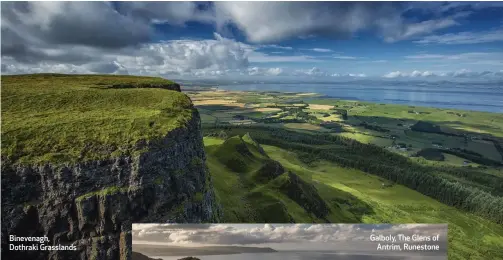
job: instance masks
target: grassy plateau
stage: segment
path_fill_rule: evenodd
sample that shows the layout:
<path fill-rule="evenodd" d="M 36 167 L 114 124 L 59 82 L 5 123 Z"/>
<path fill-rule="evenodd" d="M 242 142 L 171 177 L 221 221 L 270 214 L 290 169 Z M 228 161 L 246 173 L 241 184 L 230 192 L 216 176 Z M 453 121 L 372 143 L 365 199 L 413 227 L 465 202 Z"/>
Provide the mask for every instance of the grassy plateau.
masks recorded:
<path fill-rule="evenodd" d="M 167 89 L 175 83 L 164 79 L 148 77 L 97 75 L 80 75 L 36 74 L 34 75 L 2 76 L 2 157 L 16 163 L 72 162 L 109 158 L 111 153 L 115 155 L 132 153 L 136 150 L 135 146 L 141 139 L 146 141 L 164 136 L 171 130 L 184 125 L 192 116 L 192 103 L 186 95 L 180 92 Z"/>

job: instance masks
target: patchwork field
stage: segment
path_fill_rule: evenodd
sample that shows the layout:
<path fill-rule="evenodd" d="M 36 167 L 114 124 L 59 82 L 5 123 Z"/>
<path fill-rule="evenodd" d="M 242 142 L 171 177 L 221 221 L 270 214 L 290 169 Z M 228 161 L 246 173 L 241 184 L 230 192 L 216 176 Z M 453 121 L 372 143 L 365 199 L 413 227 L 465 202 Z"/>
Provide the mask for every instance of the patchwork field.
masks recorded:
<path fill-rule="evenodd" d="M 503 164 L 503 114 L 398 105 L 384 104 L 323 98 L 314 93 L 249 92 L 216 90 L 207 88 L 207 91 L 201 90 L 197 91 L 185 90 L 200 112 L 203 126 L 255 124 L 304 131 L 329 132 L 334 135 L 351 138 L 361 142 L 373 144 L 408 157 L 414 157 L 424 149 L 430 148 L 449 152 L 443 161 L 435 161 L 450 166 L 477 167 L 481 165 Z M 418 122 L 425 123 L 419 127 L 414 127 Z"/>

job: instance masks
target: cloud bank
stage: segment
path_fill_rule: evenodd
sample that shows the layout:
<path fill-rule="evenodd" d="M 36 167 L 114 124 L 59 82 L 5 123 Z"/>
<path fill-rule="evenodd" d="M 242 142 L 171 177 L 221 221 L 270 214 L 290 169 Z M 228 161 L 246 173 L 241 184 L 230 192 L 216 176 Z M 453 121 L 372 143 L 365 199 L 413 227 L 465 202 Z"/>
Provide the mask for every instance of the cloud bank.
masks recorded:
<path fill-rule="evenodd" d="M 355 56 L 339 54 L 337 48 L 329 46 L 309 47 L 306 53 L 292 47 L 281 45 L 280 41 L 320 37 L 343 39 L 355 38 L 360 31 L 371 34 L 386 42 L 412 40 L 417 44 L 470 44 L 503 41 L 501 28 L 477 32 L 442 33 L 444 29 L 455 27 L 477 10 L 488 8 L 501 8 L 501 3 L 447 3 L 350 2 L 113 2 L 1 2 L 1 30 L 2 74 L 13 74 L 46 72 L 69 73 L 98 73 L 152 75 L 170 77 L 177 75 L 187 75 L 201 77 L 211 77 L 231 74 L 253 76 L 259 75 L 270 76 L 292 75 L 315 77 L 365 77 L 365 71 L 350 73 L 341 73 L 334 69 L 327 71 L 318 69 L 322 64 L 310 69 L 302 69 L 298 66 L 292 71 L 278 65 L 261 65 L 273 63 L 304 63 L 303 68 L 309 68 L 328 59 L 344 62 L 363 59 Z M 159 30 L 159 26 L 183 29 L 196 22 L 214 30 L 213 39 L 196 39 L 162 40 L 169 33 Z M 462 60 L 472 65 L 502 66 L 503 59 L 490 54 L 490 59 L 480 51 L 456 56 L 442 54 L 428 58 Z M 403 14 L 411 10 L 422 10 L 432 15 L 423 20 L 409 19 Z M 388 77 L 422 77 L 431 76 L 426 70 L 420 74 L 396 72 Z M 410 55 L 409 60 L 427 60 L 423 55 Z M 244 37 L 233 37 L 236 31 L 240 32 Z M 266 51 L 274 48 L 275 53 Z M 491 73 L 479 72 L 485 75 Z"/>
<path fill-rule="evenodd" d="M 319 245 L 323 250 L 333 249 L 343 242 L 371 242 L 370 235 L 377 235 L 402 234 L 411 236 L 417 234 L 432 236 L 438 234 L 442 236 L 441 241 L 446 241 L 447 225 L 408 224 L 398 225 L 381 224 L 377 225 L 369 224 L 215 224 L 199 226 L 190 224 L 186 227 L 180 224 L 171 225 L 167 224 L 133 224 L 132 233 L 133 243 L 142 241 L 163 242 L 169 245 L 179 246 L 204 245 L 247 245 L 294 244 L 301 246 L 306 244 Z M 372 249 L 376 248 L 372 244 Z"/>
<path fill-rule="evenodd" d="M 397 71 L 391 72 L 384 75 L 381 77 L 388 78 L 404 78 L 439 77 L 443 77 L 466 78 L 498 78 L 503 76 L 503 70 L 497 71 L 488 71 L 476 72 L 465 69 L 452 72 L 442 72 L 420 71 L 405 72 Z"/>

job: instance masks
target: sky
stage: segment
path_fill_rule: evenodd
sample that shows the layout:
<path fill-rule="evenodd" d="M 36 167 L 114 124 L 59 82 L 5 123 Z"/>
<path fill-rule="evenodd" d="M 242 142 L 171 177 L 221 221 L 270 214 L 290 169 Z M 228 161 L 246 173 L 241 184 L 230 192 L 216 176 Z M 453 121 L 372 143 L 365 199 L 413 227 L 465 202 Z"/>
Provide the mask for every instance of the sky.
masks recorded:
<path fill-rule="evenodd" d="M 160 245 L 194 247 L 207 246 L 237 246 L 268 247 L 278 250 L 344 250 L 355 251 L 362 250 L 375 251 L 377 245 L 381 241 L 372 241 L 371 236 L 386 236 L 402 234 L 411 237 L 410 245 L 416 242 L 412 241 L 412 235 L 433 237 L 439 235 L 439 242 L 432 242 L 432 244 L 445 245 L 447 233 L 447 224 L 402 224 L 398 225 L 384 224 L 132 224 L 132 238 L 133 244 L 156 244 Z M 404 242 L 396 240 L 394 244 L 400 244 Z"/>
<path fill-rule="evenodd" d="M 337 78 L 424 78 L 433 79 L 458 78 L 503 78 L 503 2 L 96 2 L 1 2 L 1 74 L 41 73 L 95 73 L 161 76 L 167 78 L 251 78 L 255 77 L 276 78 L 286 77 Z"/>

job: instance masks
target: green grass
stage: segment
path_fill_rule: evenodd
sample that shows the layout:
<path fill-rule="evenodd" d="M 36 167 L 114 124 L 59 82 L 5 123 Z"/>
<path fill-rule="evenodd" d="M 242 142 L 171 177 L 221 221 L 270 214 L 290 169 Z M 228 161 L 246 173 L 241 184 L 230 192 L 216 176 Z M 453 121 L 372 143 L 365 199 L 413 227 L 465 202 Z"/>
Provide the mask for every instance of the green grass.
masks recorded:
<path fill-rule="evenodd" d="M 284 174 L 266 183 L 250 183 L 243 179 L 241 173 L 234 172 L 216 159 L 215 151 L 223 144 L 223 140 L 212 138 L 205 138 L 209 167 L 212 174 L 218 199 L 222 204 L 224 216 L 223 222 L 236 223 L 246 223 L 283 222 L 310 223 L 328 222 L 335 223 L 447 223 L 449 227 L 449 259 L 503 259 L 503 227 L 482 217 L 454 208 L 406 187 L 356 169 L 344 168 L 334 163 L 321 160 L 316 160 L 308 165 L 302 162 L 296 152 L 268 145 L 261 145 L 268 157 L 280 163 L 288 171 L 293 172 L 304 181 L 316 186 L 316 192 L 329 207 L 330 213 L 324 218 L 318 218 L 309 212 L 302 204 L 288 196 L 281 189 L 289 180 Z M 268 135 L 266 131 L 260 135 Z M 449 157 L 449 162 L 455 159 Z M 495 175 L 502 174 L 495 171 Z"/>
<path fill-rule="evenodd" d="M 306 102 L 310 104 L 337 105 L 341 108 L 347 106 L 349 115 L 370 116 L 384 117 L 390 119 L 417 120 L 429 121 L 434 122 L 444 128 L 467 131 L 477 133 L 483 133 L 492 135 L 496 137 L 503 137 L 503 113 L 496 113 L 472 111 L 466 111 L 451 109 L 443 109 L 415 106 L 413 107 L 402 105 L 387 104 L 383 105 L 367 102 L 330 99 L 323 99 L 311 99 Z M 420 112 L 425 112 L 428 114 L 422 114 L 408 113 L 409 110 Z M 456 114 L 463 114 L 463 117 Z M 360 103 L 360 107 L 355 105 Z"/>
<path fill-rule="evenodd" d="M 271 162 L 267 154 L 262 154 L 256 143 L 247 134 L 242 137 L 236 136 L 229 138 L 225 141 L 216 138 L 206 137 L 204 139 L 207 155 L 207 164 L 213 177 L 214 186 L 217 197 L 223 208 L 223 221 L 232 223 L 243 222 L 257 222 L 261 223 L 272 222 L 289 222 L 293 221 L 299 223 L 340 222 L 359 223 L 362 212 L 367 209 L 367 205 L 344 192 L 330 187 L 318 187 L 317 191 L 305 186 L 312 182 L 303 178 L 293 182 L 290 176 L 286 171 L 275 178 L 271 173 L 275 171 L 275 167 L 263 169 L 271 165 L 267 162 Z M 319 216 L 318 208 L 306 210 L 311 205 L 319 205 L 326 204 L 330 211 L 324 218 Z M 292 194 L 303 194 L 302 198 L 292 198 Z M 322 193 L 326 195 L 326 201 L 318 196 Z M 249 151 L 244 153 L 243 142 Z"/>
<path fill-rule="evenodd" d="M 192 118 L 193 108 L 190 99 L 180 92 L 157 87 L 171 86 L 173 82 L 159 78 L 127 76 L 36 74 L 34 75 L 2 76 L 2 156 L 14 163 L 65 163 L 101 159 L 124 154 L 131 154 L 137 151 L 137 143 L 142 140 L 149 141 L 166 135 L 169 131 L 182 126 Z"/>
<path fill-rule="evenodd" d="M 107 195 L 119 193 L 126 192 L 128 191 L 128 187 L 122 187 L 112 186 L 103 189 L 85 194 L 80 196 L 75 199 L 77 202 L 88 199 L 89 198 L 93 196 L 105 196 Z"/>
<path fill-rule="evenodd" d="M 503 227 L 492 222 L 472 214 L 466 213 L 445 205 L 424 195 L 400 185 L 394 185 L 390 187 L 382 188 L 383 180 L 378 177 L 353 169 L 342 168 L 330 162 L 320 161 L 314 166 L 308 166 L 299 161 L 295 154 L 273 146 L 263 146 L 265 151 L 274 159 L 306 179 L 312 179 L 318 190 L 323 191 L 323 186 L 328 186 L 355 196 L 359 201 L 364 201 L 370 205 L 372 213 L 365 213 L 362 218 L 362 223 L 447 223 L 449 227 L 449 259 L 503 259 Z M 331 192 L 319 192 L 327 201 L 330 196 L 337 196 Z"/>

